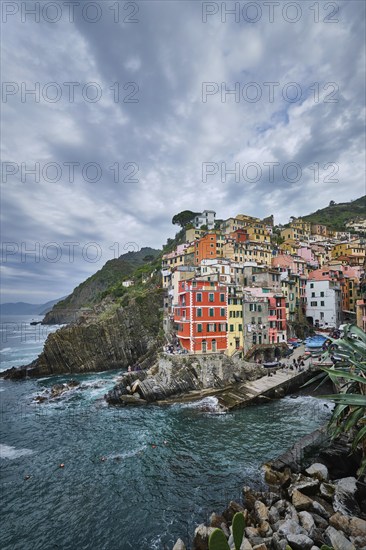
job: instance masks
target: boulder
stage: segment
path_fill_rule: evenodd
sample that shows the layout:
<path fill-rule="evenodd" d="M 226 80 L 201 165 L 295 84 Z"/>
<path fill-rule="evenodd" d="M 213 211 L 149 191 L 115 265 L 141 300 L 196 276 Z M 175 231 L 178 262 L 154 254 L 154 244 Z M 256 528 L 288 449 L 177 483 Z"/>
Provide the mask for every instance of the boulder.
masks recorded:
<path fill-rule="evenodd" d="M 254 546 L 253 549 L 254 550 L 268 550 L 268 548 L 266 544 L 265 543 L 261 543 L 259 544 Z"/>
<path fill-rule="evenodd" d="M 292 520 L 285 520 L 281 525 L 278 530 L 278 534 L 287 538 L 289 534 L 306 534 L 306 531 L 296 522 Z"/>
<path fill-rule="evenodd" d="M 225 518 L 221 515 L 215 514 L 217 513 L 212 513 L 210 517 L 210 526 L 212 527 L 221 528 L 221 524 L 225 522 Z"/>
<path fill-rule="evenodd" d="M 288 542 L 292 549 L 293 550 L 310 550 L 313 545 L 313 541 L 307 535 L 297 534 L 289 534 L 287 537 Z"/>
<path fill-rule="evenodd" d="M 366 521 L 360 518 L 356 517 L 351 517 L 349 523 L 349 527 L 348 534 L 352 537 L 361 537 L 366 539 Z"/>
<path fill-rule="evenodd" d="M 315 513 L 313 513 L 311 514 L 314 520 L 317 527 L 323 530 L 325 530 L 328 526 L 328 522 L 326 519 L 319 515 Z"/>
<path fill-rule="evenodd" d="M 325 509 L 323 505 L 318 502 L 314 500 L 313 503 L 312 508 L 314 512 L 328 520 L 331 514 Z"/>
<path fill-rule="evenodd" d="M 330 502 L 332 502 L 335 490 L 335 486 L 333 484 L 327 483 L 321 483 L 320 488 L 320 495 L 326 500 Z"/>
<path fill-rule="evenodd" d="M 186 546 L 185 545 L 181 539 L 178 539 L 174 546 L 172 550 L 186 550 Z"/>
<path fill-rule="evenodd" d="M 353 543 L 351 543 L 349 539 L 346 538 L 342 531 L 338 531 L 333 526 L 329 526 L 324 533 L 324 537 L 327 544 L 333 547 L 334 550 L 357 550 Z"/>
<path fill-rule="evenodd" d="M 205 526 L 207 525 L 201 524 L 195 529 L 193 547 L 194 550 L 208 550 L 208 540 L 210 535 L 214 530 L 216 528 L 210 527 Z"/>
<path fill-rule="evenodd" d="M 252 546 L 249 540 L 245 537 L 244 537 L 241 545 L 240 550 L 252 550 L 253 547 Z"/>
<path fill-rule="evenodd" d="M 245 534 L 247 538 L 251 541 L 255 538 L 257 538 L 260 536 L 259 533 L 258 529 L 254 527 L 246 527 L 245 530 Z"/>
<path fill-rule="evenodd" d="M 356 478 L 352 477 L 348 477 L 338 480 L 335 484 L 335 490 L 333 500 L 333 508 L 335 512 L 339 512 L 344 515 L 359 515 L 360 511 L 358 504 L 355 498 L 355 496 L 357 489 L 357 482 Z"/>
<path fill-rule="evenodd" d="M 259 526 L 258 529 L 260 536 L 264 538 L 269 537 L 273 534 L 273 531 L 268 521 L 262 521 Z"/>
<path fill-rule="evenodd" d="M 268 516 L 270 524 L 273 525 L 280 520 L 280 514 L 278 510 L 275 506 L 271 506 L 270 510 L 269 508 Z"/>
<path fill-rule="evenodd" d="M 311 537 L 312 534 L 315 528 L 315 522 L 311 514 L 306 511 L 300 511 L 299 514 L 300 523 L 310 537 Z"/>
<path fill-rule="evenodd" d="M 241 505 L 234 501 L 230 501 L 228 508 L 223 512 L 223 515 L 226 521 L 230 523 L 237 512 L 245 512 L 244 508 Z"/>
<path fill-rule="evenodd" d="M 267 506 L 263 503 L 261 501 L 257 500 L 254 505 L 254 510 L 255 516 L 258 522 L 260 523 L 264 521 L 268 521 L 268 510 Z"/>
<path fill-rule="evenodd" d="M 301 474 L 294 476 L 294 482 L 289 486 L 288 491 L 290 498 L 295 490 L 301 491 L 304 494 L 308 495 L 312 495 L 316 493 L 319 486 L 319 480 L 314 478 L 304 476 Z"/>
<path fill-rule="evenodd" d="M 315 463 L 305 470 L 305 471 L 309 476 L 317 479 L 321 482 L 325 481 L 325 482 L 329 480 L 329 475 L 328 470 L 326 466 L 320 463 Z"/>
<path fill-rule="evenodd" d="M 312 499 L 297 490 L 294 490 L 292 494 L 292 501 L 293 505 L 297 511 L 309 511 L 313 509 L 313 503 Z"/>
<path fill-rule="evenodd" d="M 272 540 L 272 545 L 274 550 L 286 550 L 287 542 L 288 541 L 284 538 L 281 538 L 279 534 L 278 533 L 274 533 Z"/>

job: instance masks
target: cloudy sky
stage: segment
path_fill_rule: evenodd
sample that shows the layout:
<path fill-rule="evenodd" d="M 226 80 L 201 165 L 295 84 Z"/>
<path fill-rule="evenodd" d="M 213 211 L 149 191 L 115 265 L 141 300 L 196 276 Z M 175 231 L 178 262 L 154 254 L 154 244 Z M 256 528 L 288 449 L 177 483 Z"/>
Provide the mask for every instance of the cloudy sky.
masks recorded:
<path fill-rule="evenodd" d="M 241 213 L 263 217 L 274 213 L 276 223 L 286 223 L 291 215 L 305 214 L 327 205 L 330 200 L 347 201 L 365 194 L 364 120 L 365 3 L 361 1 L 235 2 L 166 1 L 153 0 L 130 2 L 72 2 L 2 2 L 2 12 L 2 235 L 2 301 L 24 301 L 39 303 L 65 295 L 112 257 L 145 246 L 160 247 L 175 230 L 170 221 L 173 215 L 182 210 L 214 209 L 220 219 Z"/>

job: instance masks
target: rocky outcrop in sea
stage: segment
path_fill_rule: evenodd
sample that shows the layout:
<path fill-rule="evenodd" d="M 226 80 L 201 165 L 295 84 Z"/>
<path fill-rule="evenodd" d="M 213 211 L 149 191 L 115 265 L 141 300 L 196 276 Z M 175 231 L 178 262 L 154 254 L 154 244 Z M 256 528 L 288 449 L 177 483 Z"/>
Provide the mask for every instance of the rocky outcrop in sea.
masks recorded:
<path fill-rule="evenodd" d="M 146 369 L 154 363 L 159 345 L 159 333 L 161 322 L 161 309 L 163 301 L 161 290 L 152 290 L 145 297 L 132 299 L 125 307 L 118 307 L 112 312 L 102 311 L 96 315 L 88 316 L 69 326 L 64 327 L 49 335 L 46 341 L 43 351 L 35 361 L 28 365 L 8 370 L 1 374 L 4 378 L 17 379 L 62 374 L 85 373 L 127 368 L 138 363 L 144 363 Z"/>

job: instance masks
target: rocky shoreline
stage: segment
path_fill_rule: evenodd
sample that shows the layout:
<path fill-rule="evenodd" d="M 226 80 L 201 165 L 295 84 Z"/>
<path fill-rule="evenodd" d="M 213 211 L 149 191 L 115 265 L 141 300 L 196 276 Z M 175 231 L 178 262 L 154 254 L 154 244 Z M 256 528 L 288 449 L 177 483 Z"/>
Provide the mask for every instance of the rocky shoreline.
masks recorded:
<path fill-rule="evenodd" d="M 246 526 L 241 550 L 319 550 L 324 544 L 335 550 L 366 550 L 366 489 L 365 478 L 357 479 L 356 472 L 360 457 L 356 454 L 349 456 L 350 446 L 349 441 L 342 438 L 321 451 L 308 468 L 302 468 L 299 463 L 311 439 L 303 438 L 304 447 L 298 444 L 290 451 L 273 461 L 265 465 L 265 479 L 268 485 L 268 491 L 255 491 L 244 485 L 242 492 L 243 498 L 241 503 L 233 502 L 221 513 L 212 513 L 208 526 L 202 523 L 195 529 L 192 550 L 208 550 L 208 538 L 215 528 L 220 528 L 226 536 L 230 548 L 235 549 L 231 528 L 232 519 L 237 512 L 243 513 Z M 180 538 L 174 546 L 172 550 L 187 550 L 186 546 Z M 316 431 L 326 434 L 325 429 Z"/>

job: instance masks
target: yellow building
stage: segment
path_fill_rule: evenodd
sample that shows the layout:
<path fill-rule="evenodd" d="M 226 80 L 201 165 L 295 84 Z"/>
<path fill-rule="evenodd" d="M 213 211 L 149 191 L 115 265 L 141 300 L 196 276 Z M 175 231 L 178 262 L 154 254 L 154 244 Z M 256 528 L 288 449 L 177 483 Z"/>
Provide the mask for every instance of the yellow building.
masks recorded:
<path fill-rule="evenodd" d="M 228 302 L 228 327 L 227 332 L 228 340 L 227 355 L 232 356 L 235 352 L 243 351 L 243 314 L 242 295 L 238 293 L 236 287 L 229 287 Z"/>
<path fill-rule="evenodd" d="M 270 243 L 256 243 L 249 241 L 242 243 L 226 242 L 223 246 L 223 257 L 235 262 L 243 262 L 254 261 L 261 265 L 271 265 L 272 257 L 272 249 Z"/>
<path fill-rule="evenodd" d="M 263 243 L 270 243 L 270 234 L 267 229 L 265 224 L 258 223 L 254 223 L 246 227 L 246 230 L 249 236 L 249 240 L 254 242 Z"/>
<path fill-rule="evenodd" d="M 361 239 L 353 239 L 355 240 L 339 243 L 334 245 L 331 251 L 331 255 L 333 259 L 338 258 L 344 256 L 349 258 L 353 265 L 363 265 L 365 258 L 365 245 L 361 243 Z"/>
<path fill-rule="evenodd" d="M 204 230 L 193 228 L 189 228 L 191 229 L 186 229 L 185 234 L 185 238 L 186 242 L 192 242 L 204 235 L 206 231 Z"/>
<path fill-rule="evenodd" d="M 292 255 L 297 255 L 299 247 L 298 243 L 296 240 L 292 239 L 288 239 L 283 242 L 280 246 L 280 251 L 283 252 L 288 253 Z"/>

